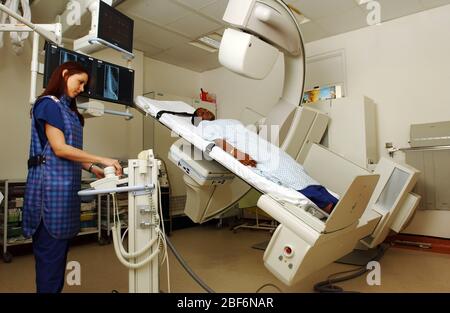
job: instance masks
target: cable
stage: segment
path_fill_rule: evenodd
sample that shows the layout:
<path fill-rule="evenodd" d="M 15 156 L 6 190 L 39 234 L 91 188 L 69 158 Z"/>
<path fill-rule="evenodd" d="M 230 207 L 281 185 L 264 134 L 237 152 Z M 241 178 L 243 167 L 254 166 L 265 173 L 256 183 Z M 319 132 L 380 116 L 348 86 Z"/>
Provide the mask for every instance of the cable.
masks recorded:
<path fill-rule="evenodd" d="M 163 259 L 161 263 L 161 264 L 165 262 L 166 262 L 167 272 L 167 283 L 168 293 L 172 292 L 171 291 L 170 280 L 170 270 L 169 259 L 167 251 L 167 243 L 166 239 L 165 232 L 164 218 L 162 210 L 161 190 L 161 186 L 158 180 L 156 181 L 157 189 L 156 187 L 158 200 L 159 205 L 160 221 L 162 229 L 162 239 L 164 250 Z"/>
<path fill-rule="evenodd" d="M 273 284 L 269 283 L 262 285 L 261 287 L 257 289 L 255 293 L 259 293 L 262 289 L 269 286 L 273 287 L 281 293 L 283 293 L 281 289 L 277 286 Z"/>
<path fill-rule="evenodd" d="M 157 247 L 154 252 L 150 254 L 147 258 L 142 261 L 138 263 L 131 263 L 124 258 L 133 258 L 141 255 L 146 252 L 155 244 L 156 240 L 160 238 L 160 236 L 156 237 L 147 244 L 144 248 L 137 252 L 131 253 L 127 253 L 123 247 L 122 243 L 123 242 L 119 241 L 121 237 L 121 232 L 120 219 L 119 224 L 115 222 L 116 213 L 119 219 L 118 212 L 115 195 L 113 192 L 112 197 L 113 197 L 114 223 L 112 229 L 114 248 L 117 257 L 122 264 L 128 268 L 135 269 L 139 268 L 145 265 L 149 262 L 153 260 L 158 255 L 159 251 L 159 241 Z"/>
<path fill-rule="evenodd" d="M 195 272 L 189 267 L 185 261 L 178 252 L 171 242 L 167 236 L 165 236 L 168 245 L 171 250 L 172 251 L 179 262 L 187 272 L 203 289 L 209 293 L 215 293 L 215 291 L 205 284 Z"/>
<path fill-rule="evenodd" d="M 170 179 L 168 172 L 168 167 L 167 169 L 166 163 L 162 158 L 158 158 L 158 160 L 159 160 L 163 163 L 165 172 L 167 179 L 169 193 L 169 197 L 171 196 L 172 192 L 171 186 Z"/>
<path fill-rule="evenodd" d="M 5 24 L 9 20 L 9 24 L 13 25 L 20 24 L 15 17 L 24 18 L 27 22 L 31 22 L 31 12 L 29 2 L 28 0 L 7 0 L 4 5 L 5 11 L 0 13 L 0 24 Z M 20 55 L 23 51 L 24 41 L 29 37 L 29 32 L 10 32 L 10 36 L 13 49 L 16 55 Z M 0 49 L 3 45 L 3 32 L 0 32 Z M 9 12 L 13 12 L 16 15 L 7 15 L 9 14 L 6 10 L 9 10 Z"/>
<path fill-rule="evenodd" d="M 319 282 L 314 285 L 314 291 L 318 292 L 329 293 L 353 293 L 356 291 L 346 291 L 342 288 L 333 284 L 353 279 L 362 275 L 366 273 L 369 269 L 365 265 L 349 271 L 339 272 L 328 276 L 327 280 Z M 378 253 L 371 261 L 379 261 L 384 254 L 388 247 L 388 245 L 381 245 L 378 249 Z M 338 276 L 342 274 L 351 273 L 352 272 L 356 273 L 341 277 L 334 278 L 332 277 Z"/>
<path fill-rule="evenodd" d="M 128 231 L 128 226 L 123 234 L 121 240 L 123 244 L 123 242 L 125 237 Z"/>

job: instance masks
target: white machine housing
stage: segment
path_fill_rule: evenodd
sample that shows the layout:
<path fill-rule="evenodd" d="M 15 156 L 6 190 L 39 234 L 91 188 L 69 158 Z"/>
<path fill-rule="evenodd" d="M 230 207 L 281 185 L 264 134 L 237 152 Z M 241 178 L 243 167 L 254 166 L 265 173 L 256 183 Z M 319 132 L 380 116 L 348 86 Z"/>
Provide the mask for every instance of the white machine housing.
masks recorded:
<path fill-rule="evenodd" d="M 134 186 L 151 185 L 155 186 L 152 190 L 137 192 L 130 192 L 128 199 L 128 251 L 138 251 L 144 249 L 148 242 L 156 239 L 158 235 L 158 229 L 160 224 L 158 192 L 156 187 L 158 181 L 158 176 L 159 168 L 158 161 L 155 159 L 151 150 L 140 152 L 138 159 L 129 160 L 128 167 L 128 184 L 130 187 Z M 146 293 L 150 292 L 159 293 L 159 258 L 157 256 L 147 264 L 139 268 L 129 268 L 129 291 L 135 293 Z M 140 262 L 159 250 L 159 244 L 155 244 L 145 253 L 140 256 L 133 259 L 135 264 Z"/>
<path fill-rule="evenodd" d="M 246 77 L 260 80 L 266 77 L 271 71 L 279 55 L 278 49 L 254 36 L 249 34 L 232 29 L 226 29 L 221 40 L 221 47 L 219 51 L 219 60 L 222 65 L 236 73 L 238 73 Z"/>
<path fill-rule="evenodd" d="M 259 122 L 258 134 L 266 139 L 273 138 L 272 126 L 278 126 L 279 146 L 302 165 L 310 176 L 327 188 L 339 194 L 340 200 L 331 214 L 306 206 L 297 206 L 265 194 L 259 198 L 257 205 L 280 223 L 264 255 L 264 263 L 273 274 L 287 285 L 291 285 L 332 262 L 348 254 L 356 247 L 366 249 L 374 247 L 383 241 L 391 230 L 397 231 L 405 226 L 421 198 L 411 192 L 419 172 L 413 168 L 383 158 L 372 173 L 319 145 L 328 123 L 329 117 L 321 111 L 300 106 L 304 88 L 305 58 L 303 42 L 298 23 L 294 15 L 282 0 L 230 0 L 223 19 L 234 27 L 225 31 L 219 54 L 222 65 L 243 76 L 260 79 L 271 70 L 275 53 L 268 45 L 272 46 L 284 54 L 285 73 L 282 96 L 267 114 L 265 119 Z M 179 146 L 175 145 L 171 149 L 171 158 L 185 173 L 185 181 L 188 187 L 188 197 L 185 212 L 196 222 L 204 222 L 227 209 L 249 191 L 251 187 L 238 177 L 221 184 L 209 184 L 207 179 L 197 179 L 193 173 L 209 173 L 208 166 L 195 160 L 180 162 Z M 260 56 L 267 56 L 267 60 L 261 60 Z M 261 68 L 256 68 L 259 61 Z"/>
<path fill-rule="evenodd" d="M 325 266 L 350 253 L 357 247 L 366 249 L 375 247 L 383 241 L 390 231 L 397 231 L 405 226 L 421 198 L 411 192 L 418 178 L 419 172 L 413 168 L 382 157 L 375 170 L 371 173 L 323 147 L 318 145 L 313 145 L 304 163 L 305 170 L 326 187 L 338 193 L 341 197 L 331 214 L 325 219 L 316 218 L 300 207 L 276 201 L 268 195 L 263 195 L 258 201 L 258 206 L 280 223 L 272 238 L 264 254 L 264 264 L 275 276 L 288 285 L 292 285 Z"/>
<path fill-rule="evenodd" d="M 114 204 L 114 224 L 112 229 L 114 248 L 118 260 L 129 269 L 129 291 L 133 293 L 159 293 L 159 256 L 163 235 L 160 227 L 162 218 L 160 216 L 158 177 L 161 162 L 155 159 L 152 150 L 141 151 L 137 159 L 128 160 L 128 168 L 124 168 L 124 174 L 128 174 L 128 177 L 119 179 L 115 174 L 114 166 L 105 168 L 105 177 L 90 184 L 93 189 L 82 190 L 77 193 L 81 196 L 89 196 L 105 194 L 112 194 L 114 198 L 115 193 L 128 192 L 128 251 L 123 247 L 120 221 L 116 217 L 116 208 Z"/>

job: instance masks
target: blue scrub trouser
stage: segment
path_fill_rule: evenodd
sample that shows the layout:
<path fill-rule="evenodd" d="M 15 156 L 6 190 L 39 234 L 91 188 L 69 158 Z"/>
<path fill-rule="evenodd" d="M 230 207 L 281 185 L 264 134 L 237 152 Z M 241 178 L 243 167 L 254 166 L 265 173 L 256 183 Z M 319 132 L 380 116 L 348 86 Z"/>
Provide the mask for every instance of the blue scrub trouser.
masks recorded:
<path fill-rule="evenodd" d="M 32 242 L 35 259 L 36 281 L 36 285 L 37 293 L 58 293 L 62 291 L 64 285 L 67 256 L 69 244 L 69 239 L 56 239 L 51 236 L 47 230 L 43 222 L 42 221 L 34 234 Z"/>

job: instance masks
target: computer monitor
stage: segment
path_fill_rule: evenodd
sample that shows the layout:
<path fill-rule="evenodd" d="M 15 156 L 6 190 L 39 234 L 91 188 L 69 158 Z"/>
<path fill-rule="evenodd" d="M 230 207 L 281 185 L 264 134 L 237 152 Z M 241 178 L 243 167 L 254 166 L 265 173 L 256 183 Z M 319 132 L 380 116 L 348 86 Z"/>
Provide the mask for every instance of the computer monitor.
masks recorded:
<path fill-rule="evenodd" d="M 89 82 L 81 96 L 119 104 L 123 104 L 129 106 L 133 105 L 134 93 L 134 70 L 87 56 L 82 54 L 47 43 L 46 46 L 44 74 L 43 87 L 46 87 L 53 71 L 60 65 L 69 61 L 74 61 L 80 63 L 85 68 L 89 75 Z"/>
<path fill-rule="evenodd" d="M 98 26 L 97 37 L 125 50 L 131 53 L 133 52 L 133 37 L 134 21 L 130 18 L 114 8 L 110 6 L 102 1 L 100 1 Z"/>

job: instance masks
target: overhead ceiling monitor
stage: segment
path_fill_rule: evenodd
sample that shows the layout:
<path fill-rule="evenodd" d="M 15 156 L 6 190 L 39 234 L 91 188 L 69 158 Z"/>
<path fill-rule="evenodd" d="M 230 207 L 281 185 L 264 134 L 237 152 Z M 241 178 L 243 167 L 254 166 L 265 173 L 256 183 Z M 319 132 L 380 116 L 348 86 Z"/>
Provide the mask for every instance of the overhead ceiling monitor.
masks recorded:
<path fill-rule="evenodd" d="M 102 1 L 98 1 L 93 3 L 88 7 L 92 17 L 92 25 L 88 35 L 74 41 L 74 50 L 87 54 L 93 53 L 105 47 L 109 47 L 123 53 L 128 58 L 133 58 L 133 41 L 134 21 L 130 18 L 113 7 Z"/>
<path fill-rule="evenodd" d="M 134 70 L 87 56 L 82 54 L 47 43 L 46 48 L 43 87 L 46 87 L 53 71 L 60 65 L 69 61 L 74 61 L 82 64 L 89 74 L 89 82 L 81 96 L 129 106 L 133 105 L 134 93 Z"/>
<path fill-rule="evenodd" d="M 133 47 L 133 37 L 134 21 L 119 11 L 100 0 L 98 22 L 98 32 L 97 34 L 99 39 L 103 40 L 123 49 L 124 50 L 132 53 Z"/>

